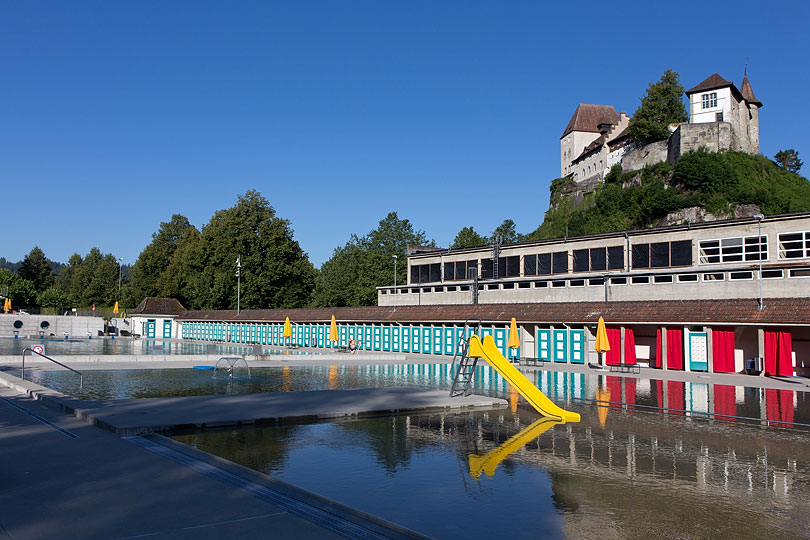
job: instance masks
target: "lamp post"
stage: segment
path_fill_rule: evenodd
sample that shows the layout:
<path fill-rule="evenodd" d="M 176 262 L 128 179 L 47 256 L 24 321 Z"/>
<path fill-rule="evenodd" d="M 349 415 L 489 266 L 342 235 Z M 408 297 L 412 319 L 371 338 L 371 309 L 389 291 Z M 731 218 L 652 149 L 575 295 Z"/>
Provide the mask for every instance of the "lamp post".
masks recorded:
<path fill-rule="evenodd" d="M 393 311 L 396 311 L 397 301 L 397 264 L 398 256 L 395 254 L 391 256 L 394 260 L 394 306 Z"/>
<path fill-rule="evenodd" d="M 240 299 L 241 277 L 241 261 L 240 263 L 241 255 L 236 260 L 236 276 L 238 281 L 237 292 L 237 316 L 240 312 Z"/>
<path fill-rule="evenodd" d="M 759 294 L 758 311 L 762 311 L 764 308 L 763 300 L 762 283 L 762 261 L 763 255 L 762 251 L 761 230 L 761 223 L 764 218 L 764 214 L 756 214 L 752 217 L 758 220 L 758 244 L 759 248 L 758 252 L 759 268 Z"/>
<path fill-rule="evenodd" d="M 123 260 L 122 256 L 118 258 L 119 264 L 119 272 L 118 293 L 118 301 L 120 302 L 121 298 L 121 294 L 122 272 L 122 267 L 121 263 Z"/>

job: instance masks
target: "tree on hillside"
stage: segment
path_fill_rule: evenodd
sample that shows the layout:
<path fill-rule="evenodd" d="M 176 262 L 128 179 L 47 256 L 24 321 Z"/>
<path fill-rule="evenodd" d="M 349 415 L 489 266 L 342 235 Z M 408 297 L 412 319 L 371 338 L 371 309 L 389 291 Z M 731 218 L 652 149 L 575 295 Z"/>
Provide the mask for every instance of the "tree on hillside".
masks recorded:
<path fill-rule="evenodd" d="M 184 247 L 183 262 L 179 266 L 184 271 L 173 284 L 184 284 L 184 295 L 191 309 L 237 309 L 237 296 L 236 259 L 241 260 L 241 308 L 280 308 L 305 306 L 309 302 L 314 284 L 316 271 L 294 237 L 289 221 L 276 216 L 275 210 L 259 192 L 251 190 L 238 197 L 235 207 L 217 211 L 201 232 L 200 239 Z"/>
<path fill-rule="evenodd" d="M 161 222 L 158 231 L 152 235 L 152 241 L 140 254 L 131 271 L 131 287 L 128 293 L 137 306 L 144 297 L 171 296 L 163 288 L 164 284 L 173 280 L 171 276 L 163 275 L 170 270 L 174 254 L 179 244 L 189 237 L 199 239 L 199 232 L 189 221 L 186 217 L 180 214 L 174 214 L 169 222 Z"/>
<path fill-rule="evenodd" d="M 36 291 L 39 293 L 47 289 L 53 285 L 55 281 L 55 276 L 52 270 L 52 264 L 50 260 L 46 258 L 44 253 L 39 247 L 35 246 L 24 258 L 17 272 L 22 277 L 32 282 Z"/>
<path fill-rule="evenodd" d="M 463 227 L 455 237 L 450 247 L 452 249 L 483 246 L 487 244 L 488 240 L 476 232 L 473 227 Z"/>
<path fill-rule="evenodd" d="M 36 302 L 42 307 L 55 308 L 58 310 L 74 307 L 76 302 L 72 297 L 57 287 L 52 287 L 38 294 Z"/>
<path fill-rule="evenodd" d="M 666 139 L 670 136 L 669 124 L 687 122 L 688 116 L 682 98 L 684 89 L 679 80 L 679 73 L 667 69 L 657 83 L 650 83 L 645 96 L 641 98 L 641 103 L 629 123 L 628 132 L 636 144 L 640 146 Z"/>
<path fill-rule="evenodd" d="M 83 258 L 78 254 L 72 255 L 62 272 L 59 281 L 59 288 L 73 299 L 79 306 L 86 307 L 96 303 L 102 306 L 112 306 L 117 299 L 118 293 L 119 263 L 112 254 L 103 254 L 95 247 Z"/>
<path fill-rule="evenodd" d="M 336 248 L 331 258 L 323 264 L 317 277 L 313 301 L 316 306 L 325 307 L 368 305 L 377 305 L 376 286 L 394 285 L 394 255 L 397 255 L 396 276 L 396 284 L 405 284 L 407 280 L 407 244 L 433 245 L 433 241 L 428 241 L 424 232 L 415 229 L 408 219 L 400 220 L 396 212 L 391 212 L 379 222 L 378 227 L 362 237 L 352 235 L 350 239 L 344 246 Z"/>
<path fill-rule="evenodd" d="M 798 173 L 804 163 L 799 159 L 797 150 L 792 149 L 788 149 L 786 150 L 781 150 L 774 155 L 774 161 L 782 168 L 791 172 Z"/>

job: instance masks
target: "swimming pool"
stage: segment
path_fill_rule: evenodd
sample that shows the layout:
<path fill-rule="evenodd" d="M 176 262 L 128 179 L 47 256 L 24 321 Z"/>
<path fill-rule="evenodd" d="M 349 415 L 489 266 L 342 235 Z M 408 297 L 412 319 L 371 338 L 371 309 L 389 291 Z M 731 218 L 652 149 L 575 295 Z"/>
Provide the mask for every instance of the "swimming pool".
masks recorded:
<path fill-rule="evenodd" d="M 90 339 L 62 339 L 0 338 L 0 355 L 22 355 L 23 349 L 42 344 L 48 356 L 67 355 L 150 355 L 154 354 L 165 355 L 248 355 L 255 354 L 253 345 L 239 345 L 218 343 L 192 342 L 184 342 L 165 340 L 122 338 L 113 339 L 97 337 Z M 261 354 L 321 354 L 305 351 L 283 351 L 267 347 L 261 347 Z"/>
<path fill-rule="evenodd" d="M 84 384 L 80 389 L 77 376 L 69 371 L 28 368 L 25 379 L 80 399 L 115 399 L 312 390 L 368 388 L 398 386 L 450 388 L 452 377 L 449 363 L 436 364 L 363 365 L 353 366 L 304 366 L 269 368 L 251 368 L 251 379 L 213 379 L 211 371 L 184 369 L 83 370 Z M 664 411 L 669 415 L 726 419 L 751 422 L 780 427 L 799 427 L 810 430 L 810 393 L 799 391 L 753 388 L 704 383 L 639 379 L 601 374 L 582 374 L 542 371 L 526 372 L 535 385 L 557 403 L 590 402 L 600 401 L 611 406 L 602 411 L 603 415 L 616 408 L 643 411 Z M 497 372 L 487 365 L 478 365 L 474 379 L 475 392 L 508 399 L 515 406 L 520 397 Z M 19 375 L 19 369 L 8 369 L 12 374 Z"/>
<path fill-rule="evenodd" d="M 754 426 L 712 421 L 696 422 L 688 416 L 652 414 L 616 407 L 603 419 L 597 406 L 580 403 L 569 406 L 582 415 L 582 423 L 555 425 L 513 448 L 514 441 L 534 425 L 538 415 L 526 410 L 414 415 L 338 422 L 175 435 L 177 440 L 435 538 L 507 539 L 556 538 L 775 538 L 786 539 L 810 537 L 810 468 L 806 449 L 810 439 L 807 432 L 766 430 Z"/>

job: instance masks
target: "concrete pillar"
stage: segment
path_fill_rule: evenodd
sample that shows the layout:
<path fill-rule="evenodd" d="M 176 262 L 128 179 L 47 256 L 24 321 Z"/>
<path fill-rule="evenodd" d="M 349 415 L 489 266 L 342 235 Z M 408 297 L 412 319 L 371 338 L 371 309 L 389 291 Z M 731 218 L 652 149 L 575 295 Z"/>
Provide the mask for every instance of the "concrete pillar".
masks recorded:
<path fill-rule="evenodd" d="M 620 341 L 621 345 L 620 358 L 620 362 L 623 363 L 625 362 L 625 327 L 621 325 L 620 330 Z"/>
<path fill-rule="evenodd" d="M 662 358 L 660 359 L 661 365 L 663 370 L 668 370 L 667 363 L 667 328 L 665 327 L 661 327 L 662 351 Z"/>
<path fill-rule="evenodd" d="M 760 359 L 762 366 L 759 376 L 764 377 L 765 370 L 764 363 L 765 352 L 764 337 L 764 328 L 760 327 L 757 329 L 758 343 L 758 358 Z"/>
<path fill-rule="evenodd" d="M 711 327 L 704 327 L 704 331 L 706 332 L 707 336 L 707 373 L 714 373 L 713 366 L 713 336 Z"/>

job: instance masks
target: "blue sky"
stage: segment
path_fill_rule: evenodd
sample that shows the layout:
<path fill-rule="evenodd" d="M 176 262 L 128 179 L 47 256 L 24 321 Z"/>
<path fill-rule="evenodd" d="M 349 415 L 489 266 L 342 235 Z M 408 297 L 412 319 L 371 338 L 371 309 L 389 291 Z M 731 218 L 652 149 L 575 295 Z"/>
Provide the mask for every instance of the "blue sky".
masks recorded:
<path fill-rule="evenodd" d="M 3 77 L 0 125 L 0 194 L 6 216 L 0 241 L 0 256 L 16 262 L 36 244 L 53 260 L 65 262 L 74 251 L 85 255 L 93 246 L 133 264 L 161 222 L 180 212 L 200 229 L 217 210 L 233 206 L 238 195 L 256 188 L 291 225 L 303 249 L 317 267 L 353 234 L 366 234 L 391 210 L 446 247 L 462 227 L 472 226 L 485 235 L 509 217 L 523 234 L 538 227 L 548 206 L 548 183 L 559 175 L 559 137 L 579 102 L 607 104 L 632 115 L 647 87 L 671 67 L 688 89 L 715 72 L 739 85 L 745 64 L 756 96 L 765 104 L 760 116 L 761 152 L 769 157 L 782 148 L 794 148 L 810 164 L 806 24 L 810 17 L 810 3 L 713 2 L 706 4 L 615 3 L 428 1 L 400 2 L 360 1 L 291 2 L 147 1 L 5 2 L 0 19 L 0 67 Z"/>

